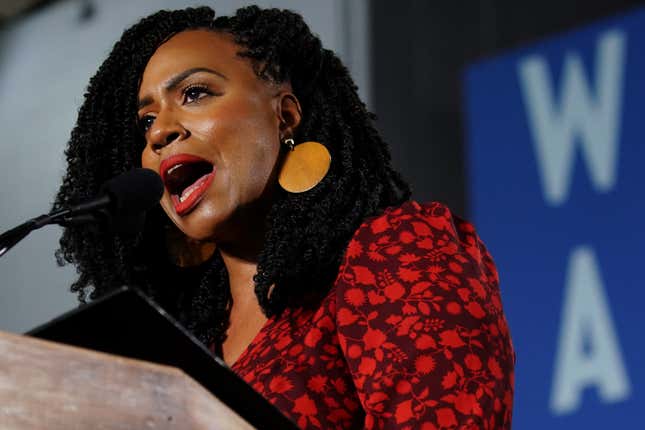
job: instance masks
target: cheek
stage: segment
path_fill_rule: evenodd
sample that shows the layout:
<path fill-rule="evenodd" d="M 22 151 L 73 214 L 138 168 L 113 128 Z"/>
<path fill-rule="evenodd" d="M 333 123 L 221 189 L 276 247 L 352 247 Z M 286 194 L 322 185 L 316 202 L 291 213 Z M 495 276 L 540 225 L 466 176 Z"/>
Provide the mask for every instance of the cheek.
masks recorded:
<path fill-rule="evenodd" d="M 141 152 L 141 167 L 151 169 L 159 173 L 159 156 L 147 147 Z"/>
<path fill-rule="evenodd" d="M 249 159 L 252 160 L 249 167 L 251 176 L 255 176 L 256 180 L 266 180 L 275 167 L 278 160 L 279 152 L 279 142 L 275 139 L 266 138 L 262 140 L 258 140 L 254 150 L 249 155 Z"/>
<path fill-rule="evenodd" d="M 143 168 L 147 168 L 159 173 L 159 155 L 155 153 L 147 147 L 142 151 L 141 158 L 141 165 Z M 168 193 L 164 186 L 164 192 L 160 203 L 165 213 L 172 219 L 175 215 Z"/>
<path fill-rule="evenodd" d="M 280 149 L 279 134 L 279 123 L 272 111 L 265 105 L 246 103 L 234 103 L 220 104 L 218 108 L 201 117 L 191 125 L 191 130 L 198 139 L 208 143 L 215 156 L 216 160 L 222 163 L 221 167 L 229 168 L 232 174 L 238 174 L 244 172 L 245 176 L 259 179 L 266 176 L 265 171 L 272 168 L 277 158 Z"/>
<path fill-rule="evenodd" d="M 256 123 L 252 122 L 245 125 L 245 132 L 243 138 L 243 142 L 232 142 L 235 147 L 230 150 L 230 164 L 233 169 L 232 174 L 238 173 L 236 180 L 249 187 L 249 191 L 254 194 L 262 190 L 271 179 L 272 174 L 275 169 L 279 154 L 279 141 L 274 135 L 270 127 L 266 126 L 260 126 Z"/>
<path fill-rule="evenodd" d="M 238 178 L 239 183 L 240 197 L 245 201 L 254 201 L 265 196 L 271 195 L 277 180 L 277 169 L 279 158 L 279 145 L 274 142 L 266 140 L 261 142 L 257 140 L 254 146 L 254 150 L 247 153 L 247 157 L 242 161 L 243 165 L 238 170 L 245 171 L 247 175 Z"/>

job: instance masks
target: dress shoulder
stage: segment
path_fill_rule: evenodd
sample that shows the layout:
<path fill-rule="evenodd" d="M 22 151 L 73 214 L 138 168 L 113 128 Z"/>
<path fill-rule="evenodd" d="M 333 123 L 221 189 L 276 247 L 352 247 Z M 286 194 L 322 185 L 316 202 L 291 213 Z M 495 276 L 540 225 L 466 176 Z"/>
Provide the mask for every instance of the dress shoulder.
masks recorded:
<path fill-rule="evenodd" d="M 349 243 L 336 285 L 336 319 L 340 345 L 345 355 L 366 416 L 365 428 L 510 428 L 512 403 L 514 354 L 499 292 L 499 280 L 493 260 L 471 223 L 453 215 L 445 205 L 438 203 L 420 204 L 411 200 L 398 207 L 386 209 L 382 215 L 364 221 Z"/>
<path fill-rule="evenodd" d="M 421 203 L 414 201 L 409 201 L 400 206 L 387 208 L 382 215 L 367 219 L 355 233 L 352 245 L 359 243 L 367 244 L 376 240 L 382 242 L 387 239 L 401 242 L 397 245 L 408 248 L 413 245 L 418 249 L 424 250 L 437 249 L 453 254 L 459 251 L 467 253 L 476 261 L 485 266 L 487 274 L 493 277 L 494 282 L 499 283 L 497 272 L 492 258 L 482 241 L 477 234 L 473 225 L 460 217 L 453 214 L 447 206 L 439 202 Z M 398 236 L 392 237 L 395 232 Z"/>

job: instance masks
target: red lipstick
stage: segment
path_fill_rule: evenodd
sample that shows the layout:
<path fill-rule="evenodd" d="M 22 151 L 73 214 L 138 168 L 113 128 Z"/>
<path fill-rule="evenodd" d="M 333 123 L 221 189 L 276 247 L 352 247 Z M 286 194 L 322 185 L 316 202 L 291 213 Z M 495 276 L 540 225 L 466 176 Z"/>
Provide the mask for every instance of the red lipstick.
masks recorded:
<path fill-rule="evenodd" d="M 193 210 L 198 204 L 204 196 L 206 191 L 214 179 L 215 175 L 215 170 L 211 163 L 200 157 L 188 154 L 179 154 L 170 157 L 162 161 L 160 167 L 160 175 L 170 196 L 176 213 L 180 216 L 184 216 Z"/>

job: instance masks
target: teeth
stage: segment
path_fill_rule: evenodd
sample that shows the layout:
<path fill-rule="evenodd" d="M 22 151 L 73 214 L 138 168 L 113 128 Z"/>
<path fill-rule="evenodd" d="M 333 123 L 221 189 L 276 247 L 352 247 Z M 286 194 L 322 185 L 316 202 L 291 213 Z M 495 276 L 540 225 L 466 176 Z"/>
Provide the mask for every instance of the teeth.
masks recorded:
<path fill-rule="evenodd" d="M 192 188 L 190 188 L 187 192 L 183 193 L 179 198 L 180 203 L 181 202 L 184 202 L 194 191 L 196 187 Z"/>
<path fill-rule="evenodd" d="M 182 166 L 182 164 L 180 163 L 173 166 L 169 169 L 168 169 L 166 173 L 167 175 L 171 174 L 174 170 Z"/>

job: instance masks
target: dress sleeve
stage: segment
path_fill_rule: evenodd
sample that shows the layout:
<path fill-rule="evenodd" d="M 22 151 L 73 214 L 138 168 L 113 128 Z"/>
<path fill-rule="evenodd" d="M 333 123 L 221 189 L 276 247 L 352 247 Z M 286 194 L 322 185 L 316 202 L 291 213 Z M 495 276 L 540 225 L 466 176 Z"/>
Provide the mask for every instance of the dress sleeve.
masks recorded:
<path fill-rule="evenodd" d="M 348 364 L 366 416 L 364 428 L 369 429 L 510 429 L 513 391 L 514 353 L 500 298 L 497 273 L 492 259 L 470 224 L 453 216 L 445 206 L 437 203 L 424 206 L 411 201 L 363 225 L 349 244 L 337 283 L 336 314 L 340 345 Z"/>

